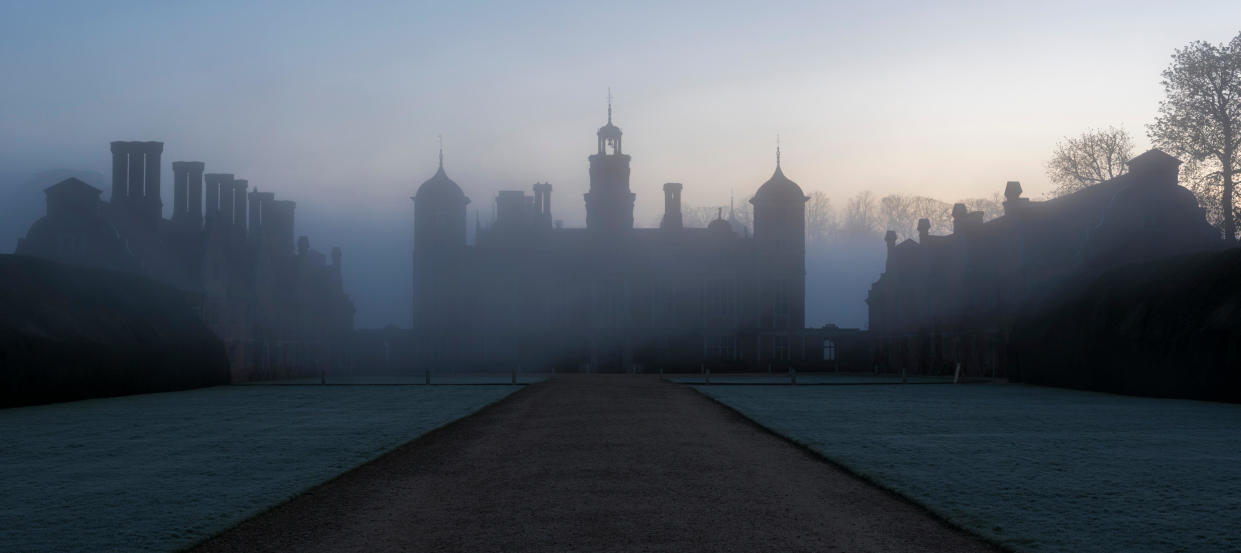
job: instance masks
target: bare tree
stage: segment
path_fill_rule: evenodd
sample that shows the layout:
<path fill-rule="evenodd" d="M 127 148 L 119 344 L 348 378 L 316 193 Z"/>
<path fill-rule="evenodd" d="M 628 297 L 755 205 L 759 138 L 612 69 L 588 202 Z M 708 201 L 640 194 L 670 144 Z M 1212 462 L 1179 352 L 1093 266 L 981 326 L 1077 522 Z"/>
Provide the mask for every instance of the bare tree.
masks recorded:
<path fill-rule="evenodd" d="M 699 228 L 706 227 L 710 222 L 716 218 L 722 208 L 717 206 L 705 206 L 703 207 L 693 206 L 686 203 L 682 205 L 682 223 L 685 228 Z"/>
<path fill-rule="evenodd" d="M 835 234 L 837 230 L 836 214 L 829 198 L 822 191 L 812 191 L 806 204 L 806 236 L 807 242 L 815 242 L 825 240 Z"/>
<path fill-rule="evenodd" d="M 982 211 L 984 214 L 984 221 L 988 221 L 1004 214 L 1004 210 L 1003 205 L 1004 199 L 1001 193 L 996 192 L 989 198 L 973 198 L 961 200 L 959 203 L 963 203 L 969 211 Z"/>
<path fill-rule="evenodd" d="M 1154 145 L 1172 155 L 1190 160 L 1194 163 L 1183 174 L 1184 182 L 1199 195 L 1200 202 L 1210 214 L 1214 205 L 1215 223 L 1220 226 L 1226 239 L 1236 240 L 1236 213 L 1233 200 L 1235 181 L 1241 170 L 1241 33 L 1228 43 L 1217 45 L 1202 41 L 1193 42 L 1173 54 L 1171 64 L 1162 74 L 1166 99 L 1161 101 L 1155 121 L 1148 126 L 1148 136 Z"/>
<path fill-rule="evenodd" d="M 871 191 L 863 191 L 856 195 L 847 202 L 840 228 L 842 234 L 851 237 L 856 237 L 872 235 L 878 232 L 880 223 L 876 201 Z"/>
<path fill-rule="evenodd" d="M 1066 137 L 1056 145 L 1051 159 L 1047 165 L 1047 175 L 1056 188 L 1053 192 L 1053 196 L 1062 196 L 1114 178 L 1128 171 L 1126 163 L 1131 157 L 1133 146 L 1132 140 L 1128 132 L 1121 128 L 1109 126 L 1105 129 L 1091 129 L 1076 137 Z"/>
<path fill-rule="evenodd" d="M 752 233 L 753 229 L 753 214 L 752 205 L 749 201 L 749 197 L 734 204 L 735 207 L 730 208 L 729 218 L 745 227 L 747 233 Z"/>
<path fill-rule="evenodd" d="M 951 230 L 951 205 L 936 199 L 923 196 L 911 196 L 892 194 L 882 198 L 879 203 L 879 219 L 883 222 L 885 230 L 893 230 L 900 238 L 911 238 L 917 235 L 917 226 L 920 219 L 927 218 L 931 224 L 930 234 L 945 234 Z"/>
<path fill-rule="evenodd" d="M 919 220 L 926 218 L 930 224 L 929 234 L 940 235 L 948 234 L 953 229 L 952 204 L 928 197 L 893 194 L 881 198 L 878 207 L 878 219 L 883 225 L 883 230 L 892 230 L 901 238 L 912 238 L 918 234 L 917 227 Z M 997 193 L 988 198 L 972 198 L 959 201 L 971 211 L 983 211 L 984 221 L 993 219 L 1003 214 L 1003 196 Z"/>
<path fill-rule="evenodd" d="M 943 235 L 952 231 L 951 204 L 936 199 L 918 195 L 914 200 L 914 215 L 919 219 L 924 218 L 928 219 L 931 225 L 929 233 L 935 235 Z"/>
<path fill-rule="evenodd" d="M 879 199 L 879 218 L 884 230 L 891 230 L 897 233 L 900 237 L 907 238 L 914 235 L 917 221 L 913 213 L 913 197 L 899 194 L 890 194 Z"/>
<path fill-rule="evenodd" d="M 1223 176 L 1214 160 L 1195 160 L 1191 158 L 1181 166 L 1180 183 L 1195 195 L 1208 221 L 1219 230 L 1223 236 L 1224 221 L 1223 194 Z M 1241 219 L 1241 204 L 1233 200 L 1232 207 L 1232 217 L 1234 221 Z"/>

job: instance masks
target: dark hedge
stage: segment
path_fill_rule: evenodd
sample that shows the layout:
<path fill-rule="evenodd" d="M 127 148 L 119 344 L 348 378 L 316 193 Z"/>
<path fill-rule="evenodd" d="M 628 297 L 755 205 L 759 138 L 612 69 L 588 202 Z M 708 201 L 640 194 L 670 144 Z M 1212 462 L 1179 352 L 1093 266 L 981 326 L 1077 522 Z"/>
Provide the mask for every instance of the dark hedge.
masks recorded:
<path fill-rule="evenodd" d="M 1118 267 L 1101 274 L 1055 301 L 1028 306 L 1016 323 L 1013 335 L 1014 379 L 1032 383 L 1136 395 L 1241 402 L 1241 249 L 1234 248 L 1222 251 L 1181 256 Z"/>
<path fill-rule="evenodd" d="M 191 295 L 137 276 L 94 269 L 72 267 L 26 256 L 0 255 L 0 406 L 27 405 L 99 397 L 178 390 L 222 384 L 229 381 L 228 361 L 222 343 L 192 311 Z"/>

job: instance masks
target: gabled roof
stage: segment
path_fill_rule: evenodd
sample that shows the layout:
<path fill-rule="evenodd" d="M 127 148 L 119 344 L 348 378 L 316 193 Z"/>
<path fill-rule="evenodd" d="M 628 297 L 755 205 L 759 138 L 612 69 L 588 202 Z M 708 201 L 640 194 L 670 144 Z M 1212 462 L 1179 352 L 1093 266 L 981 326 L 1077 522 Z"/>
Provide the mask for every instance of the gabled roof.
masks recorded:
<path fill-rule="evenodd" d="M 1168 169 L 1175 168 L 1181 164 L 1180 160 L 1158 149 L 1151 149 L 1129 160 L 1127 163 L 1131 171 L 1135 171 L 1140 172 L 1144 170 L 1157 169 L 1163 168 Z"/>

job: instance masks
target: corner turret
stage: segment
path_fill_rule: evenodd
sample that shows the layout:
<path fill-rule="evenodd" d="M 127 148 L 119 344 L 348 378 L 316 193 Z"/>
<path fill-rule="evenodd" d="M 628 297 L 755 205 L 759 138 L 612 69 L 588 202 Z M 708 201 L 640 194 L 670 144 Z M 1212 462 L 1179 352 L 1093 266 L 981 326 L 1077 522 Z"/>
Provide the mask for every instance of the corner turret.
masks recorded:
<path fill-rule="evenodd" d="M 420 185 L 415 195 L 411 197 L 415 204 L 415 253 L 429 253 L 463 248 L 466 244 L 466 206 L 470 201 L 456 183 L 446 175 L 443 164 L 443 154 L 441 149 L 439 167 L 432 177 Z"/>
<path fill-rule="evenodd" d="M 771 245 L 780 251 L 792 253 L 805 252 L 805 205 L 808 200 L 800 186 L 785 176 L 780 165 L 780 152 L 777 146 L 777 161 L 774 173 L 758 190 L 750 201 L 754 206 L 754 237 L 757 241 Z"/>

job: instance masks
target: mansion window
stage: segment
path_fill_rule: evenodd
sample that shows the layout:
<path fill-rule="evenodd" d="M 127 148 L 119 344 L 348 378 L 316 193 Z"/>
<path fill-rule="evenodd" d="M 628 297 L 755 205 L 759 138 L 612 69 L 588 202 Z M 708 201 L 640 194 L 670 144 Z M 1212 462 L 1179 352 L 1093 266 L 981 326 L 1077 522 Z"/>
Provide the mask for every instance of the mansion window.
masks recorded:
<path fill-rule="evenodd" d="M 831 339 L 825 339 L 823 342 L 823 360 L 828 361 L 835 361 L 837 353 L 836 348 L 836 344 Z"/>

